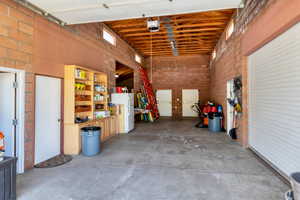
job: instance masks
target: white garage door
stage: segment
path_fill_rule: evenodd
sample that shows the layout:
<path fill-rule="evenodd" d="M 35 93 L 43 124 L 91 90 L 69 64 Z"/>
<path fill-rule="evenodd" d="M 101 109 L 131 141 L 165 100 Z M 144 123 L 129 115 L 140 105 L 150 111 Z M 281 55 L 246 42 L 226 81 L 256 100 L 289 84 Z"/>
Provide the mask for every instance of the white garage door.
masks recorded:
<path fill-rule="evenodd" d="M 249 57 L 249 142 L 250 146 L 267 159 L 281 171 L 286 175 L 290 175 L 292 173 L 300 170 L 300 24 L 297 24 L 286 32 L 260 49 Z"/>

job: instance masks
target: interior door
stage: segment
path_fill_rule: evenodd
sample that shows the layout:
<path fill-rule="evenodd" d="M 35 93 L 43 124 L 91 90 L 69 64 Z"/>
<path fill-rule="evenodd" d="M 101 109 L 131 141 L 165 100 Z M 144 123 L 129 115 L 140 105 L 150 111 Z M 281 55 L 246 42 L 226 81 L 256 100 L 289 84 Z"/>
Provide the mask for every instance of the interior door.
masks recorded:
<path fill-rule="evenodd" d="M 15 80 L 15 74 L 13 73 L 0 73 L 0 100 L 1 98 L 0 105 L 0 130 L 5 136 L 4 144 L 5 146 L 5 156 L 14 156 L 15 146 L 15 127 L 13 124 L 13 119 L 15 119 L 15 89 L 13 85 L 13 84 Z"/>
<path fill-rule="evenodd" d="M 158 106 L 159 111 L 160 115 L 160 116 L 171 117 L 172 115 L 172 90 L 157 90 L 156 94 Z"/>
<path fill-rule="evenodd" d="M 227 102 L 227 125 L 226 130 L 227 128 L 227 133 L 229 136 L 229 132 L 233 127 L 233 120 L 234 110 L 233 106 L 230 105 L 228 101 Z M 229 80 L 227 83 L 227 99 L 234 99 L 234 93 L 233 89 L 234 91 L 233 85 L 234 87 L 234 82 L 233 80 Z"/>
<path fill-rule="evenodd" d="M 36 91 L 35 114 L 35 164 L 42 162 L 60 154 L 60 140 L 61 126 L 60 122 L 61 114 L 61 81 L 60 79 L 42 76 L 36 76 Z"/>
<path fill-rule="evenodd" d="M 193 105 L 199 101 L 199 93 L 198 89 L 183 89 L 182 92 L 182 111 L 183 117 L 197 117 L 198 115 L 198 113 L 194 112 L 192 108 L 192 104 Z"/>

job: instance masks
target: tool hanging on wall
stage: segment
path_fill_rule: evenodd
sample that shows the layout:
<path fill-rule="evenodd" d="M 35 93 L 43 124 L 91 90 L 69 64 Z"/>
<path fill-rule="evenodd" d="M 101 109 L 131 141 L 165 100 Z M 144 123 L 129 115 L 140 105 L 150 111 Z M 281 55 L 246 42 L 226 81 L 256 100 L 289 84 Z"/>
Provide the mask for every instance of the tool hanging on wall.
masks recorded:
<path fill-rule="evenodd" d="M 238 77 L 234 79 L 233 97 L 234 98 L 228 99 L 227 98 L 228 103 L 233 107 L 234 107 L 234 110 L 238 113 L 242 113 L 242 84 L 241 77 Z"/>
<path fill-rule="evenodd" d="M 237 122 L 236 116 L 236 112 L 234 109 L 233 114 L 233 122 L 232 127 L 233 127 L 229 132 L 230 137 L 234 140 L 238 139 L 237 138 L 237 133 L 236 120 Z"/>

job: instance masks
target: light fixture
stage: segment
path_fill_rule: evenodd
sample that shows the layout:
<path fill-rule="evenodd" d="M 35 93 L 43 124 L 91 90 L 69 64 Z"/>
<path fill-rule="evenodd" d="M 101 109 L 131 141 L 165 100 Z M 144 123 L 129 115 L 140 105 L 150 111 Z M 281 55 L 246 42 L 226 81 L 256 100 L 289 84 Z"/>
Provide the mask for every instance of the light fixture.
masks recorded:
<path fill-rule="evenodd" d="M 119 78 L 119 74 L 115 74 L 115 78 Z"/>

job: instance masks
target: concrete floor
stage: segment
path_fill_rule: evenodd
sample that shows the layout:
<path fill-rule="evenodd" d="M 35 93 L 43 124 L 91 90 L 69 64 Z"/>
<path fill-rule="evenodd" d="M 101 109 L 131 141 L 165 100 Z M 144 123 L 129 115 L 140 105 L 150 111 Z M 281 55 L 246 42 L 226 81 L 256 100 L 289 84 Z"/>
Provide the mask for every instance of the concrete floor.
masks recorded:
<path fill-rule="evenodd" d="M 195 121 L 191 120 L 175 121 L 161 120 L 153 124 L 147 123 L 137 124 L 137 128 L 130 135 L 122 135 L 114 138 L 104 144 L 102 153 L 98 156 L 90 158 L 81 156 L 75 157 L 73 161 L 63 166 L 49 169 L 35 169 L 19 176 L 17 181 L 18 199 L 25 200 L 155 200 L 283 200 L 285 191 L 289 189 L 284 183 L 250 153 L 234 142 L 230 141 L 224 134 L 210 134 L 207 130 L 194 128 Z"/>

